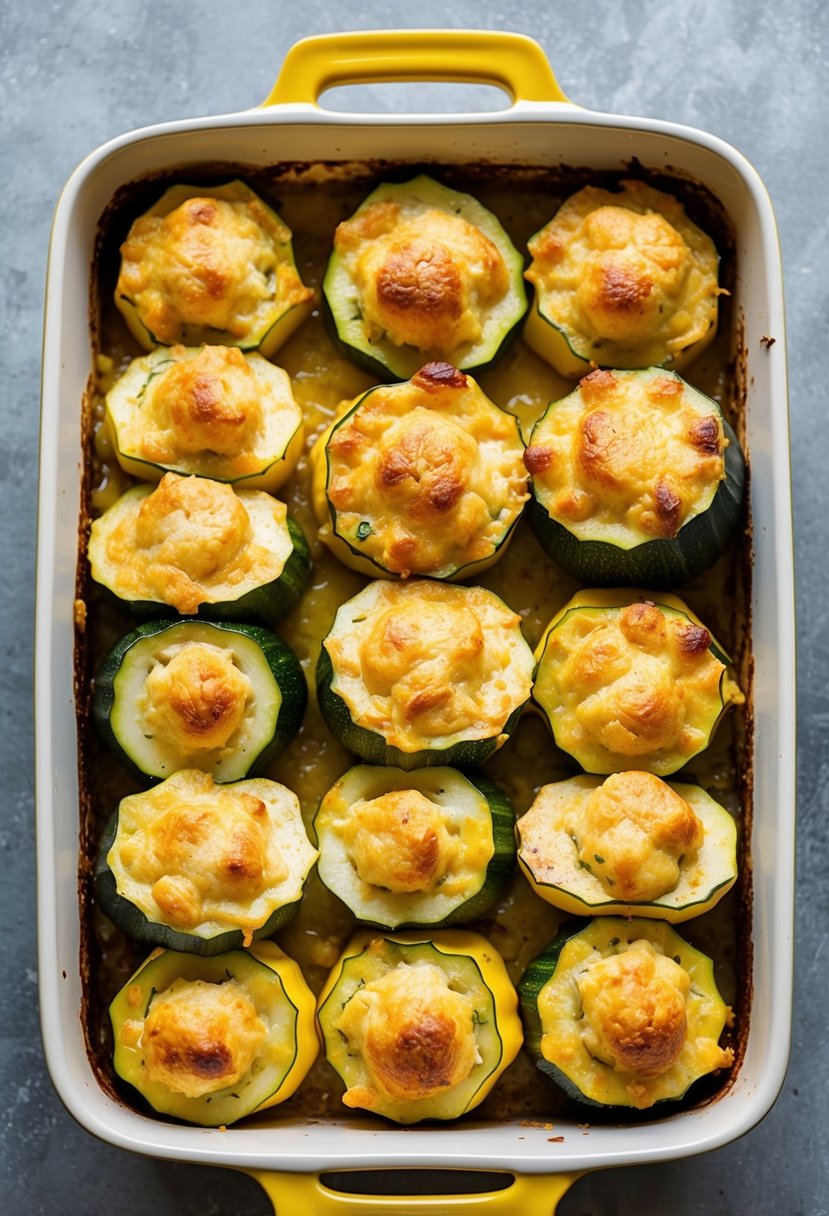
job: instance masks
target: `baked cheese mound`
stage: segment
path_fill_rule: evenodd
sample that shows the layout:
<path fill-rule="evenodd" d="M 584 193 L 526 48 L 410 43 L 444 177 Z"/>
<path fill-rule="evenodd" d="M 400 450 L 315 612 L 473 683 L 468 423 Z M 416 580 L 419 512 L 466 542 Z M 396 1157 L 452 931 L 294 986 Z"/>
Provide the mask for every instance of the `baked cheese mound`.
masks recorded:
<path fill-rule="evenodd" d="M 589 185 L 566 200 L 553 219 L 528 242 L 532 260 L 525 277 L 537 287 L 539 313 L 562 331 L 577 356 L 608 366 L 647 366 L 665 363 L 708 335 L 716 324 L 718 301 L 718 256 L 712 240 L 688 218 L 680 201 L 637 180 L 627 180 L 615 192 Z"/>
<path fill-rule="evenodd" d="M 531 472 L 536 496 L 548 513 L 581 540 L 604 540 L 626 548 L 654 539 L 675 537 L 686 522 L 708 509 L 725 474 L 724 452 L 728 442 L 718 410 L 674 373 L 657 371 L 635 372 L 596 370 L 582 379 L 575 391 L 549 409 L 535 429 L 524 459 Z"/>
<path fill-rule="evenodd" d="M 333 667 L 332 689 L 344 700 L 356 724 L 383 736 L 388 744 L 406 752 L 446 747 L 462 740 L 487 739 L 501 735 L 510 716 L 529 696 L 534 664 L 532 654 L 521 633 L 520 617 L 483 587 L 462 587 L 424 580 L 395 583 L 377 579 L 339 609 L 334 626 L 324 643 Z"/>
<path fill-rule="evenodd" d="M 646 600 L 620 608 L 586 607 L 572 611 L 550 632 L 537 675 L 535 695 L 548 713 L 558 746 L 577 757 L 588 771 L 598 772 L 608 756 L 621 758 L 618 767 L 659 769 L 661 764 L 697 754 L 706 744 L 721 707 L 720 686 L 725 667 L 710 649 L 711 637 L 707 630 L 683 615 L 666 611 Z M 679 763 L 665 770 L 674 772 Z"/>
<path fill-rule="evenodd" d="M 650 941 L 644 939 L 631 942 L 625 949 L 606 957 L 597 957 L 576 979 L 584 1016 L 582 1033 L 584 1043 L 589 1053 L 617 1070 L 645 1077 L 657 1076 L 667 1071 L 678 1059 L 685 1043 L 687 1029 L 686 998 L 690 985 L 690 977 L 683 967 L 654 948 Z"/>
<path fill-rule="evenodd" d="M 410 345 L 421 350 L 446 355 L 465 343 L 475 343 L 482 335 L 487 311 L 504 298 L 509 290 L 509 276 L 503 257 L 489 237 L 461 216 L 439 208 L 427 206 L 414 194 L 399 200 L 378 201 L 360 209 L 354 217 L 338 225 L 333 244 L 355 286 L 369 342 L 386 338 L 397 346 Z"/>
<path fill-rule="evenodd" d="M 304 879 L 317 854 L 306 837 L 297 798 L 285 787 L 265 779 L 253 779 L 225 786 L 215 784 L 211 775 L 198 770 L 182 770 L 150 790 L 124 798 L 119 807 L 118 829 L 106 860 L 114 875 L 118 894 L 138 907 L 150 921 L 207 937 L 238 927 L 248 934 L 263 926 L 276 909 L 299 898 Z"/>
<path fill-rule="evenodd" d="M 373 1109 L 385 1100 L 408 1101 L 433 1097 L 463 1082 L 480 1060 L 475 1037 L 473 998 L 451 988 L 447 975 L 438 965 L 423 962 L 411 964 L 402 963 L 359 988 L 348 1001 L 333 1027 L 348 1040 L 349 1053 L 361 1056 L 367 1075 L 367 1083 L 349 1087 L 342 1100 L 346 1106 Z"/>
<path fill-rule="evenodd" d="M 276 214 L 251 192 L 243 199 L 229 200 L 196 193 L 166 214 L 148 213 L 135 220 L 121 249 L 122 259 L 115 298 L 124 297 L 135 307 L 140 320 L 157 342 L 168 345 L 184 340 L 186 328 L 218 330 L 230 342 L 242 343 L 255 336 L 289 308 L 310 299 L 314 293 L 302 283 L 292 261 L 284 255 L 292 234 Z"/>
<path fill-rule="evenodd" d="M 703 825 L 688 802 L 653 774 L 631 770 L 611 775 L 588 797 L 577 827 L 578 853 L 581 862 L 592 870 L 610 895 L 619 900 L 644 901 L 658 898 L 676 887 L 680 879 L 681 865 L 697 852 L 704 838 Z"/>
<path fill-rule="evenodd" d="M 143 1024 L 140 1046 L 144 1056 L 144 1075 L 148 1083 L 162 1085 L 172 1092 L 194 1098 L 215 1092 L 237 1083 L 250 1069 L 268 1033 L 243 985 L 233 979 L 218 984 L 178 978 L 167 989 L 153 997 Z"/>
<path fill-rule="evenodd" d="M 91 525 L 89 555 L 93 576 L 122 598 L 160 601 L 187 615 L 197 612 L 200 605 L 234 598 L 279 577 L 294 546 L 287 528 L 287 506 L 261 490 L 235 490 L 229 485 L 204 478 L 181 476 L 168 472 L 155 487 L 139 486 L 129 491 Z"/>
<path fill-rule="evenodd" d="M 397 893 L 428 892 L 443 884 L 454 865 L 459 846 L 447 828 L 447 820 L 452 820 L 440 806 L 415 789 L 389 791 L 373 799 L 359 801 L 349 809 L 348 818 L 334 824 L 348 848 L 353 864 L 362 883 Z"/>
<path fill-rule="evenodd" d="M 161 738 L 163 745 L 184 759 L 205 751 L 225 748 L 240 729 L 254 694 L 253 686 L 248 676 L 236 666 L 232 651 L 206 642 L 190 641 L 175 649 L 166 662 L 157 662 L 148 672 L 136 705 L 136 712 L 141 718 L 145 731 Z"/>
<path fill-rule="evenodd" d="M 294 398 L 289 374 L 255 353 L 243 354 L 236 346 L 206 346 L 191 348 L 179 345 L 159 350 L 135 360 L 107 395 L 107 410 L 115 426 L 117 447 L 122 454 L 145 462 L 229 480 L 253 475 L 282 456 L 302 422 L 302 413 Z"/>
<path fill-rule="evenodd" d="M 390 572 L 405 577 L 413 573 L 440 576 L 492 557 L 517 520 L 527 496 L 527 474 L 523 464 L 523 446 L 515 420 L 491 402 L 472 379 L 446 363 L 428 363 L 408 382 L 375 388 L 362 398 L 343 423 L 335 427 L 325 447 L 327 463 L 326 509 L 321 532 L 323 541 L 332 531 L 358 553 Z M 332 525 L 329 508 L 336 514 Z"/>

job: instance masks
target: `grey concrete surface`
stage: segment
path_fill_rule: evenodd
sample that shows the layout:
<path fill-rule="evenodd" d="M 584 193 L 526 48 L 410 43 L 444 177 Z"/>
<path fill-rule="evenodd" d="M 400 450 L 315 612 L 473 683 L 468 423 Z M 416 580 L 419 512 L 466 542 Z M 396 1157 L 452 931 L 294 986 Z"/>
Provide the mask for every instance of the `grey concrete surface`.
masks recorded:
<path fill-rule="evenodd" d="M 668 118 L 712 131 L 740 149 L 764 177 L 776 207 L 783 248 L 788 315 L 799 631 L 799 848 L 797 972 L 792 1060 L 784 1091 L 770 1116 L 747 1137 L 704 1158 L 593 1175 L 578 1183 L 559 1207 L 560 1216 L 821 1216 L 829 1211 L 826 1129 L 829 1124 L 829 1034 L 826 1011 L 829 784 L 827 662 L 829 567 L 825 537 L 829 512 L 826 386 L 829 381 L 829 172 L 827 162 L 826 80 L 829 75 L 829 18 L 823 0 L 693 0 L 552 0 L 520 4 L 507 0 L 421 0 L 417 5 L 329 0 L 281 3 L 158 5 L 141 0 L 5 0 L 0 9 L 0 237 L 2 244 L 0 443 L 0 616 L 2 635 L 0 763 L 5 793 L 0 803 L 2 974 L 0 989 L 0 1210 L 8 1216 L 81 1214 L 261 1216 L 268 1206 L 254 1181 L 227 1172 L 140 1159 L 93 1140 L 64 1112 L 44 1069 L 38 1024 L 35 952 L 31 682 L 31 636 L 41 310 L 51 212 L 63 183 L 81 157 L 111 136 L 157 120 L 243 109 L 263 99 L 289 45 L 305 34 L 343 29 L 438 25 L 514 29 L 534 35 L 547 50 L 567 94 L 592 109 Z M 412 90 L 394 90 L 389 106 L 415 109 Z"/>

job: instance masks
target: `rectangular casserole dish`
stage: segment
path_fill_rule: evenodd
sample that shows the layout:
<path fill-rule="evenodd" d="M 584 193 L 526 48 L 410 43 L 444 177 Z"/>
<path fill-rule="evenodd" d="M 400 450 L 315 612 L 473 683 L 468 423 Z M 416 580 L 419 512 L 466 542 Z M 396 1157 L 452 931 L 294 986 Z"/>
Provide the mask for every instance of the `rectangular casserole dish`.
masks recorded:
<path fill-rule="evenodd" d="M 748 1130 L 769 1110 L 783 1081 L 788 1051 L 791 991 L 794 827 L 794 617 L 783 305 L 778 246 L 770 202 L 755 172 L 735 151 L 717 139 L 667 123 L 584 112 L 564 99 L 538 46 L 512 34 L 400 32 L 309 39 L 292 50 L 265 107 L 235 115 L 166 124 L 114 140 L 87 159 L 68 182 L 56 214 L 49 265 L 44 343 L 36 629 L 37 806 L 41 1011 L 48 1067 L 64 1103 L 85 1128 L 109 1142 L 144 1154 L 251 1170 L 284 1207 L 330 1196 L 317 1180 L 318 1172 L 354 1168 L 441 1168 L 502 1170 L 516 1175 L 514 1186 L 497 1193 L 498 1208 L 511 1211 L 539 1185 L 548 1205 L 585 1169 L 676 1158 L 718 1147 Z M 754 785 L 751 926 L 753 965 L 750 1031 L 735 1082 L 713 1103 L 634 1127 L 593 1126 L 589 1135 L 557 1121 L 563 1141 L 550 1145 L 548 1129 L 477 1121 L 407 1131 L 345 1118 L 334 1124 L 279 1120 L 279 1137 L 264 1123 L 222 1131 L 165 1124 L 136 1113 L 102 1091 L 88 1060 L 81 1023 L 82 987 L 79 972 L 77 738 L 72 690 L 77 523 L 83 463 L 79 409 L 90 374 L 87 318 L 83 309 L 100 217 L 120 187 L 147 174 L 224 162 L 255 167 L 294 161 L 377 161 L 567 165 L 619 171 L 635 160 L 649 170 L 683 175 L 703 185 L 721 201 L 736 234 L 736 314 L 741 320 L 746 405 L 745 440 L 751 463 L 751 512 L 755 541 L 752 600 Z M 318 95 L 333 84 L 392 79 L 467 80 L 500 85 L 514 97 L 512 108 L 495 114 L 387 117 L 332 114 L 316 107 Z"/>

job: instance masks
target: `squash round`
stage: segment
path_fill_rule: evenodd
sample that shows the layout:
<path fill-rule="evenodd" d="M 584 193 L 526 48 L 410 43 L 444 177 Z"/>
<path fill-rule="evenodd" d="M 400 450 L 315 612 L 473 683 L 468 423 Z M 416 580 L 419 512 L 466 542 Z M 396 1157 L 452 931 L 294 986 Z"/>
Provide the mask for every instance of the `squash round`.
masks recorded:
<path fill-rule="evenodd" d="M 256 1111 L 267 1109 L 289 1098 L 305 1078 L 318 1053 L 313 997 L 297 964 L 272 943 L 263 941 L 248 951 L 234 951 L 208 959 L 167 950 L 154 951 L 118 993 L 109 1008 L 114 1040 L 114 1067 L 117 1074 L 137 1090 L 155 1111 L 204 1127 L 227 1126 Z M 222 1080 L 222 1064 L 232 1053 L 238 1028 L 221 1033 L 206 1013 L 199 1017 L 199 997 L 222 995 L 232 986 L 232 998 L 226 1006 L 232 1020 L 260 1023 L 265 1032 L 247 1069 L 231 1081 Z M 156 1038 L 156 1054 L 185 1055 L 199 1026 L 202 1031 L 196 1055 L 202 1057 L 203 1086 L 193 1085 L 190 1078 L 183 1083 L 189 1088 L 201 1088 L 203 1092 L 188 1094 L 172 1087 L 164 1070 L 147 1064 L 149 1039 Z M 194 1021 L 179 1040 L 169 1009 L 159 1017 L 159 1005 L 171 998 L 190 1002 Z"/>
<path fill-rule="evenodd" d="M 139 345 L 148 352 L 158 345 L 228 344 L 270 357 L 310 314 L 314 304 L 314 292 L 302 283 L 294 261 L 291 231 L 272 208 L 244 183 L 236 180 L 215 186 L 177 184 L 168 188 L 154 205 L 134 222 L 121 249 L 122 261 L 114 301 Z"/>
<path fill-rule="evenodd" d="M 733 1049 L 720 1047 L 719 1040 L 730 1019 L 730 1011 L 717 989 L 712 960 L 682 939 L 667 923 L 653 920 L 600 917 L 561 935 L 529 966 L 518 988 L 528 1050 L 540 1070 L 547 1074 L 574 1100 L 588 1105 L 642 1110 L 681 1099 L 696 1080 L 733 1063 Z"/>
<path fill-rule="evenodd" d="M 391 929 L 411 925 L 443 926 L 474 920 L 492 907 L 515 865 L 514 812 L 508 799 L 492 782 L 445 767 L 433 767 L 406 772 L 390 767 L 361 765 L 349 769 L 323 797 L 313 825 L 320 853 L 318 872 L 323 883 L 347 905 L 358 921 Z"/>
<path fill-rule="evenodd" d="M 543 786 L 528 811 L 516 822 L 519 864 L 534 892 L 545 901 L 574 916 L 596 915 L 659 918 L 675 925 L 707 912 L 730 890 L 737 878 L 736 825 L 731 814 L 700 787 L 686 783 L 664 783 L 650 774 L 628 770 L 608 778 L 581 776 Z"/>
<path fill-rule="evenodd" d="M 438 930 L 430 936 L 412 932 L 383 936 L 364 930 L 352 939 L 328 978 L 318 1001 L 318 1018 L 326 1058 L 345 1083 L 344 1105 L 366 1109 L 407 1125 L 425 1119 L 453 1119 L 478 1106 L 517 1054 L 523 1040 L 517 998 L 501 957 L 482 936 L 463 930 Z"/>
<path fill-rule="evenodd" d="M 431 359 L 441 359 L 464 371 L 481 370 L 499 357 L 516 336 L 527 307 L 522 258 L 495 216 L 470 195 L 449 188 L 423 174 L 405 183 L 381 183 L 348 220 L 338 226 L 323 283 L 323 293 L 333 339 L 345 355 L 383 380 L 405 380 Z"/>

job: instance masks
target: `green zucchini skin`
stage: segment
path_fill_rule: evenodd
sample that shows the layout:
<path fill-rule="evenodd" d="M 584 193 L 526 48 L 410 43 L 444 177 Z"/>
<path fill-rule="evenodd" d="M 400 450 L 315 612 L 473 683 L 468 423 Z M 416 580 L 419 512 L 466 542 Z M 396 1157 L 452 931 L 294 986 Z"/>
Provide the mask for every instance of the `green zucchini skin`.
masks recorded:
<path fill-rule="evenodd" d="M 721 554 L 742 517 L 746 477 L 745 459 L 735 433 L 724 417 L 723 428 L 729 442 L 724 453 L 725 474 L 708 509 L 687 522 L 674 538 L 656 538 L 626 550 L 608 541 L 582 540 L 551 516 L 533 493 L 527 507 L 527 517 L 534 532 L 545 551 L 561 568 L 577 580 L 598 585 L 641 585 L 656 588 L 667 588 L 684 584 L 711 567 Z"/>
<path fill-rule="evenodd" d="M 301 526 L 292 516 L 287 515 L 287 526 L 294 545 L 280 575 L 275 579 L 252 589 L 234 600 L 201 604 L 196 615 L 199 619 L 217 622 L 228 621 L 260 622 L 267 626 L 274 626 L 298 603 L 308 583 L 311 569 L 310 547 Z M 177 617 L 175 609 L 162 601 L 138 599 L 126 600 L 106 588 L 114 600 L 137 618 L 142 620 Z"/>
<path fill-rule="evenodd" d="M 334 673 L 330 657 L 324 645 L 321 649 L 316 671 L 317 700 L 324 719 L 331 732 L 345 748 L 369 763 L 394 767 L 407 771 L 421 767 L 438 766 L 476 768 L 497 750 L 501 736 L 512 734 L 525 705 L 520 705 L 511 713 L 498 737 L 457 742 L 448 748 L 422 749 L 415 752 L 405 752 L 388 744 L 382 736 L 355 723 L 345 702 L 332 688 Z"/>
<path fill-rule="evenodd" d="M 136 941 L 202 957 L 212 957 L 243 946 L 244 934 L 241 929 L 229 930 L 209 939 L 175 929 L 164 923 L 151 920 L 135 904 L 118 894 L 114 875 L 106 860 L 117 833 L 119 818 L 117 809 L 109 818 L 103 833 L 94 871 L 94 891 L 96 900 L 101 909 L 120 930 Z M 302 899 L 298 899 L 275 910 L 264 924 L 252 934 L 253 940 L 270 937 L 294 917 Z"/>
<path fill-rule="evenodd" d="M 450 773 L 438 776 L 441 781 L 461 777 L 483 796 L 487 804 L 491 826 L 493 853 L 481 876 L 480 888 L 446 915 L 438 919 L 409 919 L 397 921 L 390 915 L 386 919 L 372 918 L 362 915 L 357 900 L 350 903 L 345 893 L 331 887 L 333 893 L 345 902 L 360 923 L 393 930 L 419 927 L 440 928 L 469 922 L 483 916 L 491 910 L 515 869 L 515 811 L 507 795 L 492 781 L 478 773 Z M 328 886 L 324 862 L 325 843 L 321 843 L 318 825 L 319 813 L 313 824 L 322 858 L 318 871 L 322 883 Z M 397 787 L 396 783 L 387 785 L 383 780 L 384 767 L 376 766 L 373 770 L 377 773 L 378 785 L 375 797 Z M 419 789 L 416 769 L 412 774 L 411 789 Z M 360 769 L 351 769 L 349 773 L 358 773 Z"/>
<path fill-rule="evenodd" d="M 332 340 L 341 354 L 383 381 L 405 380 L 431 358 L 439 357 L 467 372 L 480 372 L 495 363 L 518 336 L 527 312 L 527 289 L 523 278 L 524 260 L 495 216 L 472 196 L 449 188 L 424 174 L 405 182 L 383 182 L 367 196 L 355 214 L 377 202 L 412 197 L 435 209 L 462 216 L 486 235 L 500 252 L 509 276 L 509 294 L 513 300 L 510 314 L 488 339 L 473 343 L 465 355 L 460 354 L 462 347 L 438 353 L 406 344 L 397 347 L 383 336 L 378 343 L 372 343 L 359 325 L 349 337 L 345 335 L 362 319 L 358 301 L 352 301 L 347 294 L 339 298 L 344 285 L 352 282 L 340 252 L 332 251 L 325 272 L 322 291 L 323 313 Z M 355 303 L 359 309 L 356 316 L 349 315 Z"/>
<path fill-rule="evenodd" d="M 211 627 L 225 636 L 238 635 L 256 643 L 281 694 L 281 701 L 273 734 L 243 772 L 234 773 L 228 780 L 238 780 L 245 776 L 258 774 L 275 758 L 299 729 L 307 707 L 308 693 L 305 678 L 298 658 L 282 639 L 261 627 L 243 622 L 211 622 Z M 93 720 L 101 738 L 113 754 L 130 770 L 141 776 L 159 780 L 170 774 L 150 772 L 138 764 L 118 736 L 112 724 L 112 715 L 115 702 L 115 680 L 133 647 L 142 639 L 157 636 L 160 642 L 164 633 L 181 625 L 191 618 L 178 618 L 174 620 L 165 619 L 146 622 L 119 640 L 106 657 L 96 678 L 91 709 Z M 185 767 L 198 764 L 189 756 Z"/>

